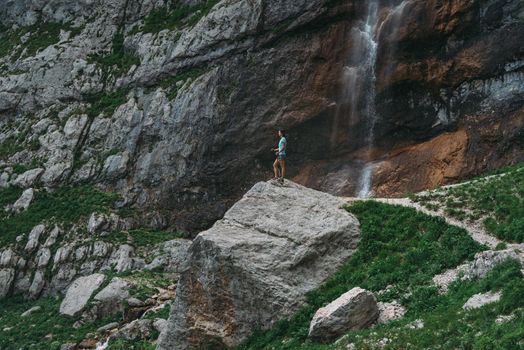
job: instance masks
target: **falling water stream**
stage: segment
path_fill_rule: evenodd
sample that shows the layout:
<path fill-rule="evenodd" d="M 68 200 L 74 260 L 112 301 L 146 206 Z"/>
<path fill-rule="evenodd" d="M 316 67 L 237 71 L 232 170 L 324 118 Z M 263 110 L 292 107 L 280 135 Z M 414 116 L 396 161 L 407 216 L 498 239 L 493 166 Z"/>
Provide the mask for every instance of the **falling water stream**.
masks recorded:
<path fill-rule="evenodd" d="M 362 19 L 350 31 L 351 51 L 348 62 L 343 71 L 343 90 L 341 96 L 341 102 L 336 116 L 335 123 L 342 117 L 347 118 L 352 122 L 358 121 L 362 127 L 364 145 L 363 150 L 363 166 L 359 173 L 356 189 L 356 196 L 363 198 L 372 196 L 373 175 L 374 165 L 372 158 L 372 152 L 375 145 L 375 130 L 379 117 L 376 110 L 376 85 L 377 77 L 376 70 L 378 47 L 378 38 L 381 30 L 392 31 L 388 34 L 396 35 L 402 17 L 405 1 L 392 9 L 386 19 L 390 19 L 389 25 L 384 26 L 384 21 L 379 20 L 380 0 L 366 0 Z M 389 55 L 394 55 L 394 47 L 385 52 Z M 344 110 L 343 105 L 350 106 Z"/>
<path fill-rule="evenodd" d="M 378 43 L 376 39 L 376 34 L 378 23 L 379 0 L 368 0 L 367 4 L 365 20 L 351 30 L 351 39 L 354 44 L 347 72 L 347 83 L 349 102 L 351 106 L 349 112 L 351 118 L 357 118 L 365 124 L 365 151 L 366 163 L 361 171 L 358 182 L 357 189 L 358 197 L 366 198 L 372 195 L 372 181 L 373 165 L 369 162 L 375 139 L 375 128 L 377 121 L 377 115 L 375 107 L 375 103 L 376 91 L 375 87 L 376 81 L 376 74 L 375 70 L 377 58 Z"/>

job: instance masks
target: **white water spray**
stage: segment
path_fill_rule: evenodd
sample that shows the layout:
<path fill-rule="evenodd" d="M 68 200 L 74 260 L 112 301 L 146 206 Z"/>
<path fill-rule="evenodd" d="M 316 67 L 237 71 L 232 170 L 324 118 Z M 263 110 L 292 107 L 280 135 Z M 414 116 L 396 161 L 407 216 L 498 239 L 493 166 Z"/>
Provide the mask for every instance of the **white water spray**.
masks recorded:
<path fill-rule="evenodd" d="M 375 106 L 377 74 L 376 70 L 379 40 L 384 33 L 386 38 L 391 39 L 397 36 L 407 1 L 402 2 L 396 6 L 390 8 L 388 16 L 382 20 L 379 15 L 382 0 L 366 0 L 363 8 L 364 12 L 363 19 L 357 23 L 350 32 L 351 50 L 348 62 L 343 71 L 343 86 L 334 123 L 335 132 L 341 118 L 348 118 L 350 127 L 359 125 L 363 128 L 358 130 L 363 142 L 362 160 L 364 164 L 359 172 L 356 190 L 357 197 L 366 198 L 372 196 L 373 174 L 374 166 L 372 152 L 375 146 L 376 137 L 375 132 L 376 126 L 379 119 Z M 386 61 L 386 73 L 388 76 L 394 66 L 394 62 L 390 56 L 395 56 L 396 46 L 390 44 L 385 49 Z M 332 137 L 332 146 L 336 145 L 337 133 L 333 132 Z"/>

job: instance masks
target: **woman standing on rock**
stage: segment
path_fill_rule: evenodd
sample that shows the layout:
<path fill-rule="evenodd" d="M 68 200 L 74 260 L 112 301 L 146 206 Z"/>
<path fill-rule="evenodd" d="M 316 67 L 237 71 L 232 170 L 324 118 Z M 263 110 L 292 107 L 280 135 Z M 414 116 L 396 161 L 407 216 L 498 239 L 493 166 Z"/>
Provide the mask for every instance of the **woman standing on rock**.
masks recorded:
<path fill-rule="evenodd" d="M 281 129 L 277 132 L 280 139 L 278 146 L 279 147 L 271 150 L 276 152 L 277 159 L 275 161 L 273 165 L 274 173 L 274 180 L 279 179 L 278 172 L 278 167 L 280 164 L 281 171 L 281 175 L 280 179 L 283 180 L 285 176 L 286 164 L 286 155 L 287 143 L 286 134 L 285 130 Z"/>

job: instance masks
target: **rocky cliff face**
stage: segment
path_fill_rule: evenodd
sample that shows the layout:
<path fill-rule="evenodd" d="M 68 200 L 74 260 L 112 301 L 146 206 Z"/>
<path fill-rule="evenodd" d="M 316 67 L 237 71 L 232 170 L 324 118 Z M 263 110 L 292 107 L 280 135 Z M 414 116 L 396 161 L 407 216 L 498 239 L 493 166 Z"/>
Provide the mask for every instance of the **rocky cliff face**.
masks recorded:
<path fill-rule="evenodd" d="M 432 186 L 522 158 L 524 46 L 520 37 L 524 30 L 522 1 L 358 1 L 187 0 L 174 2 L 158 0 L 58 1 L 1 1 L 0 6 L 0 186 L 56 186 L 88 182 L 122 193 L 126 204 L 145 209 L 142 221 L 157 228 L 172 222 L 189 230 L 204 227 L 220 216 L 249 185 L 266 176 L 277 126 L 290 130 L 291 174 L 301 183 L 338 194 L 354 194 L 363 171 L 371 163 L 373 186 L 377 195 L 397 194 Z M 343 74 L 349 58 L 359 45 L 350 34 L 367 16 L 369 5 L 377 5 L 376 24 L 372 41 L 376 43 L 372 103 L 377 114 L 372 148 L 364 134 L 370 123 L 365 112 L 352 119 L 344 111 L 361 108 L 345 99 Z"/>

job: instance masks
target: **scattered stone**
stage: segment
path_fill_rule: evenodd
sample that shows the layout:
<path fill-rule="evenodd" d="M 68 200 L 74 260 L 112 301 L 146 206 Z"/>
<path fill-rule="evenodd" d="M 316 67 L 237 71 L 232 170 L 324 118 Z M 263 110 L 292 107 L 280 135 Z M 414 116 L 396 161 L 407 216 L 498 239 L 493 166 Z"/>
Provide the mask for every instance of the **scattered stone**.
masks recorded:
<path fill-rule="evenodd" d="M 15 266 L 17 262 L 18 258 L 14 251 L 12 249 L 8 248 L 9 249 L 3 250 L 0 254 L 0 266 L 7 267 Z"/>
<path fill-rule="evenodd" d="M 120 338 L 128 340 L 145 339 L 150 337 L 152 331 L 152 327 L 153 321 L 146 319 L 138 319 L 140 320 L 135 320 L 129 323 L 115 333 L 111 338 Z"/>
<path fill-rule="evenodd" d="M 33 200 L 34 196 L 34 190 L 31 188 L 25 190 L 17 201 L 13 204 L 12 209 L 15 213 L 19 213 L 27 209 Z"/>
<path fill-rule="evenodd" d="M 32 314 L 33 313 L 38 311 L 42 309 L 41 308 L 40 306 L 37 306 L 33 307 L 26 311 L 21 314 L 21 317 L 26 317 Z"/>
<path fill-rule="evenodd" d="M 60 350 L 74 350 L 76 349 L 76 345 L 78 344 L 74 343 L 66 343 L 61 345 Z"/>
<path fill-rule="evenodd" d="M 14 327 L 7 327 L 3 328 L 4 333 L 5 332 L 8 332 L 12 330 Z"/>
<path fill-rule="evenodd" d="M 463 306 L 463 309 L 468 310 L 480 308 L 485 305 L 499 301 L 501 297 L 501 293 L 499 292 L 490 292 L 492 291 L 485 293 L 479 293 L 474 295 L 470 298 L 467 301 Z"/>
<path fill-rule="evenodd" d="M 183 268 L 184 264 L 188 261 L 188 251 L 192 241 L 185 239 L 176 239 L 163 243 L 159 249 L 151 254 L 152 256 L 156 256 L 151 263 L 146 265 L 144 269 L 151 270 L 156 270 L 160 269 L 166 272 L 180 272 Z"/>
<path fill-rule="evenodd" d="M 92 275 L 76 279 L 69 287 L 65 297 L 60 307 L 60 314 L 71 316 L 75 316 L 84 309 L 92 294 L 98 289 L 105 279 L 104 274 L 92 274 Z"/>
<path fill-rule="evenodd" d="M 77 347 L 80 349 L 92 349 L 96 348 L 97 344 L 97 340 L 95 339 L 86 339 L 79 343 Z"/>
<path fill-rule="evenodd" d="M 352 330 L 357 330 L 366 328 L 372 325 L 376 321 L 379 316 L 379 311 L 374 294 L 362 288 L 356 287 L 347 292 L 337 299 L 326 306 L 317 310 L 311 322 L 309 330 L 309 337 L 316 340 L 324 342 L 329 342 Z"/>
<path fill-rule="evenodd" d="M 25 247 L 26 252 L 31 252 L 37 248 L 39 244 L 39 240 L 40 236 L 45 230 L 46 229 L 45 225 L 41 224 L 39 224 L 33 228 L 29 234 L 28 241 Z"/>
<path fill-rule="evenodd" d="M 62 230 L 57 226 L 56 225 L 50 233 L 44 244 L 44 247 L 49 247 L 53 246 L 56 242 L 57 238 L 62 234 Z"/>
<path fill-rule="evenodd" d="M 381 324 L 389 322 L 400 318 L 404 316 L 406 312 L 406 310 L 398 301 L 394 301 L 389 303 L 382 302 L 378 302 L 377 304 L 379 311 L 379 315 L 377 323 Z"/>
<path fill-rule="evenodd" d="M 168 324 L 167 320 L 163 319 L 155 319 L 155 321 L 153 323 L 153 328 L 159 332 L 159 333 L 163 332 L 168 325 Z"/>
<path fill-rule="evenodd" d="M 102 333 L 116 328 L 119 326 L 119 323 L 117 322 L 112 322 L 97 329 L 97 333 L 98 332 Z"/>
<path fill-rule="evenodd" d="M 406 325 L 407 328 L 414 329 L 420 329 L 424 328 L 424 321 L 422 319 L 418 319 Z"/>
<path fill-rule="evenodd" d="M 30 286 L 28 291 L 30 298 L 35 299 L 40 295 L 44 287 L 46 282 L 45 279 L 45 271 L 41 270 L 37 270 L 34 274 L 33 280 Z"/>
<path fill-rule="evenodd" d="M 360 233 L 359 224 L 355 217 L 342 208 L 344 201 L 339 198 L 286 181 L 282 182 L 259 182 L 210 229 L 199 234 L 191 244 L 187 265 L 180 277 L 168 327 L 159 337 L 158 350 L 193 347 L 198 348 L 211 339 L 221 341 L 227 346 L 232 347 L 243 341 L 257 328 L 268 328 L 280 319 L 290 316 L 304 303 L 306 293 L 318 287 L 350 257 L 357 248 Z M 183 329 L 177 325 L 187 323 Z"/>
<path fill-rule="evenodd" d="M 114 313 L 123 311 L 124 306 L 124 302 L 129 296 L 129 291 L 131 284 L 122 278 L 114 277 L 108 285 L 97 294 L 94 298 L 96 302 L 96 314 L 98 318 L 102 318 L 114 314 Z"/>
<path fill-rule="evenodd" d="M 144 302 L 136 298 L 132 297 L 130 299 L 129 297 L 126 301 L 129 307 L 140 307 L 144 306 Z"/>
<path fill-rule="evenodd" d="M 91 234 L 97 233 L 103 230 L 108 226 L 108 222 L 107 217 L 105 214 L 96 213 L 92 213 L 88 221 L 87 228 L 88 232 Z"/>
<path fill-rule="evenodd" d="M 27 171 L 22 174 L 21 174 L 14 180 L 12 182 L 13 185 L 23 188 L 26 188 L 30 186 L 33 186 L 42 174 L 43 174 L 44 170 L 43 168 L 35 168 L 37 169 L 32 169 Z"/>
<path fill-rule="evenodd" d="M 495 322 L 500 325 L 501 324 L 508 322 L 514 319 L 515 317 L 515 315 L 513 314 L 509 315 L 500 315 L 496 318 Z"/>
<path fill-rule="evenodd" d="M 475 256 L 473 261 L 463 264 L 453 269 L 448 270 L 440 274 L 433 277 L 433 282 L 439 289 L 440 293 L 446 293 L 451 283 L 460 278 L 464 280 L 483 278 L 497 265 L 504 261 L 511 259 L 519 260 L 519 256 L 514 249 L 507 249 L 503 250 L 489 250 L 477 253 Z"/>
<path fill-rule="evenodd" d="M 6 297 L 10 291 L 13 283 L 15 272 L 16 271 L 12 268 L 3 268 L 5 269 L 0 269 L 0 299 L 2 299 Z"/>
<path fill-rule="evenodd" d="M 49 263 L 51 256 L 51 252 L 49 248 L 42 248 L 38 251 L 37 256 L 37 267 L 45 267 Z"/>

